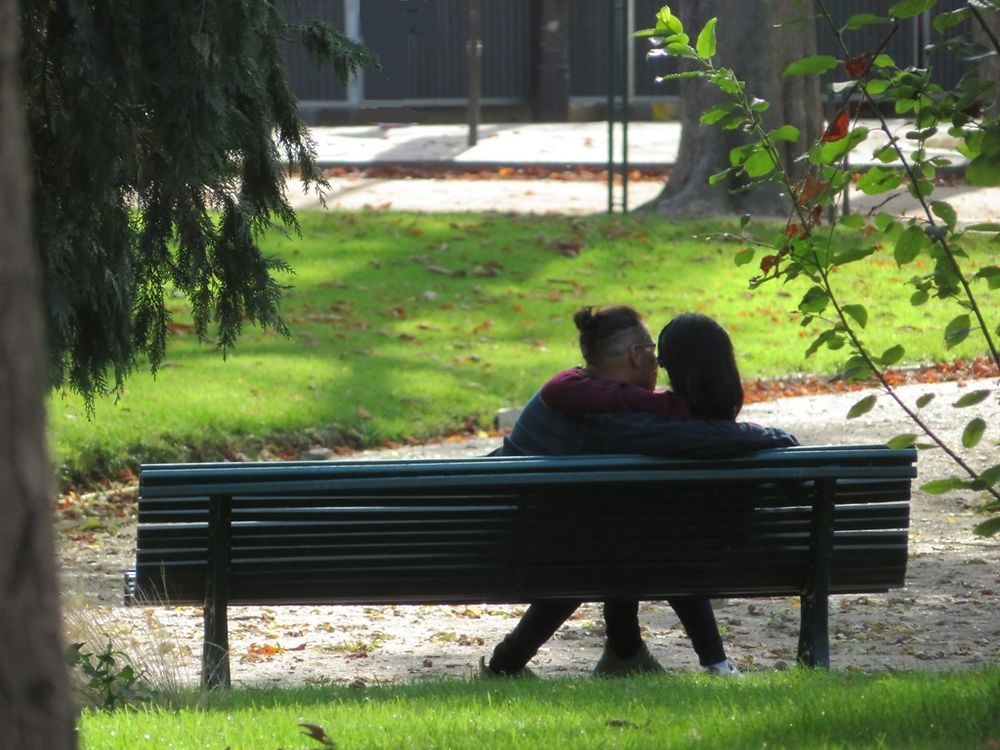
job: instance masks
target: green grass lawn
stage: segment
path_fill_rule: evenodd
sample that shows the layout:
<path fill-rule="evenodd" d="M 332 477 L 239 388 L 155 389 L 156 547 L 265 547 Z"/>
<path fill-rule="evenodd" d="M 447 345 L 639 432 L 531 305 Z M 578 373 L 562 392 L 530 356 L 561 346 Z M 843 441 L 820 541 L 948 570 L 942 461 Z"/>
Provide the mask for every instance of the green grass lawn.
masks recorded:
<path fill-rule="evenodd" d="M 468 214 L 427 215 L 302 212 L 302 237 L 268 236 L 266 252 L 286 258 L 295 269 L 283 309 L 292 337 L 250 329 L 225 361 L 215 347 L 195 342 L 183 300 L 174 305 L 175 325 L 166 360 L 155 380 L 145 372 L 136 373 L 119 400 L 100 400 L 90 421 L 81 400 L 69 393 L 54 393 L 49 402 L 49 423 L 54 457 L 63 485 L 115 474 L 142 461 L 217 459 L 241 450 L 254 459 L 269 443 L 279 452 L 318 443 L 366 445 L 431 437 L 470 427 L 488 426 L 497 408 L 521 405 L 551 373 L 580 361 L 571 314 L 583 305 L 627 302 L 642 311 L 654 332 L 679 311 L 698 310 L 717 318 L 732 333 L 744 377 L 769 377 L 803 371 L 833 373 L 840 353 L 821 352 L 806 362 L 802 355 L 815 334 L 799 326 L 795 308 L 807 285 L 747 287 L 755 266 L 736 267 L 732 259 L 737 247 L 695 237 L 735 228 L 712 222 L 670 224 L 654 217 L 536 218 Z M 943 326 L 960 311 L 954 301 L 911 307 L 902 283 L 921 268 L 896 268 L 889 248 L 836 274 L 845 301 L 868 304 L 872 351 L 903 343 L 909 363 L 982 354 L 985 348 L 975 336 L 954 350 L 944 348 Z M 996 243 L 971 250 L 970 269 L 998 262 Z M 854 241 L 874 242 L 853 232 Z"/>
<path fill-rule="evenodd" d="M 994 668 L 957 674 L 913 673 L 873 675 L 803 671 L 754 675 L 741 680 L 722 680 L 691 674 L 617 680 L 569 679 L 475 683 L 457 681 L 364 689 L 330 688 L 222 692 L 202 697 L 196 707 L 85 712 L 79 723 L 82 750 L 131 750 L 148 747 L 160 750 L 223 750 L 279 750 L 386 748 L 424 750 L 431 748 L 535 749 L 638 748 L 796 748 L 848 750 L 858 748 L 995 748 L 1000 746 L 1000 670 Z M 315 725 L 332 744 L 327 745 L 302 734 L 301 723 Z"/>

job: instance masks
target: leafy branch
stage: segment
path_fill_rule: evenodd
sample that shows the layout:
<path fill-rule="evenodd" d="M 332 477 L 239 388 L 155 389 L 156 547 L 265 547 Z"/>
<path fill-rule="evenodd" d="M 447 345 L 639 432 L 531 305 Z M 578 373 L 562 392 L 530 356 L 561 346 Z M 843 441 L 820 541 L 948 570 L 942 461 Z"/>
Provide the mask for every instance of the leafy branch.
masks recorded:
<path fill-rule="evenodd" d="M 824 346 L 835 350 L 847 344 L 853 352 L 844 365 L 843 377 L 853 380 L 875 379 L 914 424 L 951 458 L 971 479 L 951 478 L 923 485 L 931 493 L 963 488 L 988 491 L 995 500 L 983 507 L 992 514 L 1000 510 L 1000 464 L 979 472 L 944 441 L 918 413 L 904 402 L 886 377 L 887 369 L 905 357 L 903 346 L 892 346 L 879 356 L 869 352 L 859 331 L 867 326 L 868 312 L 862 304 L 845 304 L 836 294 L 829 274 L 835 267 L 864 259 L 876 249 L 833 253 L 835 225 L 877 231 L 895 241 L 894 258 L 902 267 L 924 252 L 936 259 L 935 273 L 910 279 L 916 289 L 911 304 L 925 304 L 932 289 L 940 299 L 955 298 L 976 317 L 974 326 L 967 314 L 957 316 L 944 330 L 949 346 L 964 340 L 975 327 L 981 331 L 999 374 L 1000 357 L 983 310 L 958 259 L 967 253 L 951 241 L 961 239 L 955 210 L 947 202 L 930 200 L 936 168 L 951 163 L 939 157 L 928 158 L 926 144 L 943 122 L 951 120 L 950 134 L 961 139 L 960 151 L 971 160 L 966 174 L 970 182 L 1000 184 L 1000 131 L 995 120 L 974 120 L 967 112 L 991 93 L 996 86 L 968 75 L 951 91 L 931 82 L 930 71 L 901 70 L 884 51 L 903 20 L 920 14 L 935 4 L 934 0 L 900 0 L 889 9 L 889 18 L 866 13 L 853 16 L 839 28 L 822 0 L 816 0 L 820 15 L 831 28 L 845 60 L 818 54 L 791 63 L 784 75 L 819 75 L 843 66 L 850 80 L 834 87 L 845 93 L 844 102 L 818 141 L 807 150 L 811 170 L 801 181 L 794 183 L 775 143 L 782 139 L 797 144 L 800 130 L 789 124 L 766 130 L 762 115 L 769 103 L 750 96 L 733 70 L 714 65 L 716 19 L 708 20 L 692 46 L 680 20 L 665 6 L 656 14 L 656 27 L 635 34 L 652 40 L 652 55 L 666 54 L 692 61 L 697 68 L 662 78 L 701 77 L 719 89 L 728 100 L 702 113 L 701 123 L 747 132 L 750 142 L 730 150 L 730 166 L 708 179 L 712 184 L 730 176 L 743 178 L 751 185 L 778 181 L 793 202 L 781 243 L 767 243 L 752 236 L 746 229 L 750 216 L 740 219 L 740 240 L 776 251 L 760 260 L 761 274 L 750 279 L 751 288 L 782 277 L 787 282 L 803 275 L 814 283 L 799 303 L 803 326 L 822 320 L 829 325 L 806 350 L 807 357 Z M 888 214 L 879 214 L 872 229 L 861 216 L 832 221 L 824 249 L 817 243 L 815 230 L 822 224 L 823 207 L 837 204 L 854 181 L 867 194 L 891 193 L 904 184 L 923 209 L 923 220 L 910 219 L 905 227 Z M 889 141 L 874 154 L 881 164 L 899 163 L 898 171 L 875 164 L 862 174 L 848 170 L 848 155 L 868 137 L 868 130 L 851 119 L 847 105 L 858 93 Z M 878 22 L 893 26 L 873 51 L 851 56 L 843 35 Z M 915 129 L 905 135 L 917 145 L 910 158 L 881 110 L 884 103 L 894 103 L 898 113 L 913 113 Z M 988 5 L 982 0 L 969 0 L 968 7 L 937 16 L 934 26 L 939 32 L 972 16 L 985 28 L 987 24 L 978 11 Z M 966 449 L 976 446 L 985 432 L 985 421 L 976 417 L 965 426 L 962 441 Z M 981 268 L 974 278 L 986 280 L 989 292 L 1000 287 L 1000 267 Z M 869 396 L 851 407 L 849 419 L 865 413 L 875 405 L 876 396 Z M 981 402 L 992 393 L 988 390 L 966 395 L 954 404 L 960 408 Z M 1000 517 L 995 516 L 975 529 L 980 534 L 1000 532 Z M 754 249 L 741 248 L 735 259 L 740 266 L 753 260 Z M 916 435 L 899 435 L 889 443 L 898 446 L 913 445 Z M 971 230 L 1000 231 L 998 225 L 975 225 Z M 942 46 L 960 49 L 961 40 L 950 40 Z M 833 318 L 822 316 L 828 304 L 833 307 Z M 995 35 L 989 37 L 1000 52 Z"/>

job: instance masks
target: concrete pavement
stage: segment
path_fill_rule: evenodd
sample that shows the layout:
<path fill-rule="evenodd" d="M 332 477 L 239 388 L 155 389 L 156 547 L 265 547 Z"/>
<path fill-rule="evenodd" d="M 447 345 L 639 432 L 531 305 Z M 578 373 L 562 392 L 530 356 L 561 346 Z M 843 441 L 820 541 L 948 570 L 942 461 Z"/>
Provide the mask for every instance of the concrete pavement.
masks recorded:
<path fill-rule="evenodd" d="M 567 179 L 474 179 L 451 176 L 438 179 L 418 178 L 367 177 L 350 170 L 369 167 L 442 168 L 462 172 L 531 166 L 556 171 L 578 166 L 599 170 L 607 166 L 609 134 L 606 122 L 480 125 L 477 145 L 468 146 L 466 125 L 413 125 L 389 123 L 346 127 L 313 128 L 319 164 L 329 169 L 348 168 L 347 174 L 332 176 L 326 199 L 327 208 L 343 210 L 464 211 L 495 211 L 523 213 L 593 214 L 608 209 L 607 185 L 604 179 L 582 179 L 570 173 Z M 680 141 L 680 124 L 675 122 L 632 122 L 628 131 L 629 164 L 634 168 L 668 166 L 676 162 Z M 963 223 L 994 221 L 1000 217 L 1000 188 L 974 189 L 962 185 L 938 187 L 933 199 L 951 201 Z M 629 181 L 628 205 L 632 209 L 655 198 L 663 187 L 660 179 Z M 873 161 L 872 153 L 886 142 L 885 135 L 874 130 L 875 122 L 865 122 L 873 132 L 855 155 L 859 163 Z M 321 205 L 315 194 L 304 194 L 296 180 L 289 182 L 289 196 L 295 209 L 317 209 Z M 957 166 L 963 161 L 947 136 L 937 136 L 926 144 L 932 153 L 950 157 Z M 892 200 L 885 208 L 901 215 L 913 215 L 919 205 L 907 195 Z M 869 196 L 852 193 L 852 210 L 865 211 L 885 201 L 885 195 Z M 621 160 L 622 136 L 618 127 L 613 134 L 616 162 Z M 894 132 L 902 136 L 909 126 L 903 121 L 892 122 Z"/>

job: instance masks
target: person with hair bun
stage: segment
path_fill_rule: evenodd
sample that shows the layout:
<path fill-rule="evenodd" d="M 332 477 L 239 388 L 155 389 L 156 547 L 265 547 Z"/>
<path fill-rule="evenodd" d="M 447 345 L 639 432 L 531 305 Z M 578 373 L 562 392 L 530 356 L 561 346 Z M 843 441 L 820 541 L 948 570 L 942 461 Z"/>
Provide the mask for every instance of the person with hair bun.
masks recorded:
<path fill-rule="evenodd" d="M 691 326 L 684 322 L 661 333 L 659 361 L 651 334 L 637 311 L 624 304 L 601 308 L 585 307 L 574 315 L 585 366 L 559 373 L 528 401 L 502 446 L 491 455 L 576 455 L 590 453 L 630 453 L 711 458 L 798 444 L 794 437 L 780 430 L 734 421 L 741 407 L 743 396 L 728 334 L 703 315 Z M 532 602 L 516 627 L 495 648 L 488 663 L 480 659 L 480 676 L 487 677 L 530 675 L 527 663 L 581 602 L 552 600 Z M 638 620 L 638 602 L 634 600 L 605 601 L 606 647 L 593 673 L 610 676 L 663 671 L 641 638 Z M 739 673 L 727 659 L 709 599 L 689 596 L 667 599 L 681 620 L 702 664 L 710 673 L 722 676 Z M 657 369 L 667 350 L 672 383 L 677 372 L 676 392 L 655 391 Z M 689 334 L 705 324 L 701 317 L 717 326 L 701 344 L 689 341 Z M 689 367 L 682 364 L 685 351 L 675 351 L 675 340 L 696 350 Z M 717 374 L 728 386 L 716 388 L 710 384 Z M 698 378 L 700 368 L 707 368 L 706 378 Z M 730 368 L 723 378 L 717 368 Z M 731 388 L 734 374 L 738 392 Z"/>

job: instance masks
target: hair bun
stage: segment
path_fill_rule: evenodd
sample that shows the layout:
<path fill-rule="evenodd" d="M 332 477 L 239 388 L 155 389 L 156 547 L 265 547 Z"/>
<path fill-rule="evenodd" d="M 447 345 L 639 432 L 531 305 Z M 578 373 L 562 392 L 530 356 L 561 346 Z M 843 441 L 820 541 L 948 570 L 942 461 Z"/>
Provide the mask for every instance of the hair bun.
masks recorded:
<path fill-rule="evenodd" d="M 595 307 L 589 306 L 576 312 L 573 317 L 574 324 L 580 332 L 594 329 L 597 325 L 597 321 L 595 317 Z"/>

